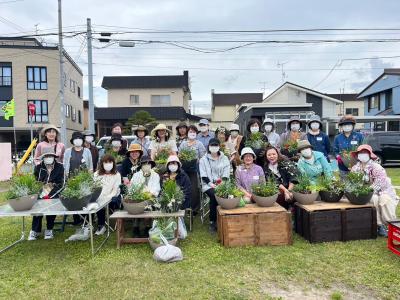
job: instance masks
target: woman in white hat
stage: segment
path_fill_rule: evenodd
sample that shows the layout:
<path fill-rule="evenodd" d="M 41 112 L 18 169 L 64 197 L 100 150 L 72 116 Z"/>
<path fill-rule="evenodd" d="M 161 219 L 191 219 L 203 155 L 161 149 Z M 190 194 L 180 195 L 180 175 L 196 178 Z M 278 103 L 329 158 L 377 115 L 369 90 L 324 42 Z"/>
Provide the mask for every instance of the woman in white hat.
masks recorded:
<path fill-rule="evenodd" d="M 278 133 L 275 132 L 275 125 L 274 121 L 270 118 L 265 118 L 265 120 L 263 122 L 262 127 L 264 131 L 264 135 L 267 137 L 269 142 L 271 146 L 277 147 L 279 148 L 280 137 Z"/>
<path fill-rule="evenodd" d="M 252 185 L 265 182 L 265 177 L 263 169 L 259 166 L 254 163 L 256 156 L 253 150 L 249 147 L 244 147 L 241 152 L 241 157 L 243 164 L 238 167 L 235 172 L 236 184 L 241 190 L 245 194 L 245 198 L 250 201 L 252 197 Z"/>
<path fill-rule="evenodd" d="M 176 155 L 178 151 L 175 140 L 171 137 L 172 133 L 170 129 L 167 128 L 165 124 L 158 124 L 151 132 L 152 140 L 150 145 L 149 148 L 151 155 L 150 155 L 152 160 L 155 160 L 157 155 L 161 150 L 166 149 L 167 149 L 170 155 Z"/>
<path fill-rule="evenodd" d="M 34 161 L 35 165 L 40 165 L 41 161 L 39 157 L 43 154 L 43 149 L 48 148 L 53 148 L 57 156 L 56 160 L 62 164 L 64 156 L 65 149 L 65 145 L 58 141 L 59 135 L 59 131 L 57 127 L 53 125 L 49 124 L 43 128 L 41 132 L 42 138 L 41 142 L 36 146 L 34 157 Z"/>
<path fill-rule="evenodd" d="M 241 161 L 240 160 L 240 151 L 244 146 L 244 140 L 242 135 L 240 135 L 239 125 L 232 123 L 230 127 L 229 133 L 230 133 L 228 140 L 229 143 L 232 144 L 236 152 L 235 151 L 235 156 L 233 161 L 235 167 L 239 165 L 240 165 Z"/>

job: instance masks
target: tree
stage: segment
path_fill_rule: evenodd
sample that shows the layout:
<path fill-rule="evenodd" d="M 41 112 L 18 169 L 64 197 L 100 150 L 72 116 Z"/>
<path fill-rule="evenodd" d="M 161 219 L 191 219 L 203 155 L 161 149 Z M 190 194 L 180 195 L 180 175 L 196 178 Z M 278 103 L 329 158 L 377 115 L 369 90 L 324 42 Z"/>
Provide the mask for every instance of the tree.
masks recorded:
<path fill-rule="evenodd" d="M 140 125 L 146 126 L 149 130 L 152 127 L 154 127 L 156 123 L 156 119 L 148 112 L 143 110 L 140 110 L 133 114 L 128 120 L 125 124 L 124 133 L 127 134 L 131 134 L 132 130 L 132 127 Z"/>

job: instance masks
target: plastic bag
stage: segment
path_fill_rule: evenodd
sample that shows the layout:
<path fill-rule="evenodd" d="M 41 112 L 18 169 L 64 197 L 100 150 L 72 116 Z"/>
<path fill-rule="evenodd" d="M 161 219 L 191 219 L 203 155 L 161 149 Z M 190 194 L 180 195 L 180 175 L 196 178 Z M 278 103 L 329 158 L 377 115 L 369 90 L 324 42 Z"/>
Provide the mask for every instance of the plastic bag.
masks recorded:
<path fill-rule="evenodd" d="M 161 262 L 174 262 L 179 261 L 183 259 L 183 255 L 181 249 L 177 247 L 168 244 L 168 242 L 161 234 L 161 239 L 164 244 L 163 246 L 157 248 L 154 252 L 153 257 L 156 261 Z"/>
<path fill-rule="evenodd" d="M 168 240 L 173 240 L 175 237 L 176 224 L 174 220 L 168 219 L 167 220 L 163 219 L 158 219 L 160 220 L 155 220 L 154 219 L 152 228 L 149 231 L 149 237 L 153 242 L 157 244 L 161 244 L 161 235 L 165 237 L 167 241 Z"/>
<path fill-rule="evenodd" d="M 244 207 L 246 204 L 246 202 L 243 198 L 242 196 L 238 205 L 238 207 Z"/>
<path fill-rule="evenodd" d="M 185 239 L 187 236 L 187 231 L 185 223 L 183 217 L 179 217 L 178 222 L 178 238 L 181 239 Z"/>

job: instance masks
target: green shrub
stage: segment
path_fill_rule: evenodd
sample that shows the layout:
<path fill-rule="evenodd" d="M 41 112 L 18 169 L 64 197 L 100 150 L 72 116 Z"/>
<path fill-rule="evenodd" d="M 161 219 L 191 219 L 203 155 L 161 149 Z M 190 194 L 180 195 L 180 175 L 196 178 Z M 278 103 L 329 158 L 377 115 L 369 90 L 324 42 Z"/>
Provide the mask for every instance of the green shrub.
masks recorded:
<path fill-rule="evenodd" d="M 269 179 L 265 182 L 260 183 L 252 185 L 252 192 L 256 195 L 262 197 L 269 197 L 275 195 L 279 192 L 279 189 L 277 184 L 274 179 L 270 178 L 267 178 Z"/>
<path fill-rule="evenodd" d="M 219 197 L 223 198 L 227 198 L 234 197 L 234 198 L 243 196 L 245 194 L 237 188 L 235 183 L 231 180 L 225 180 L 227 181 L 222 181 L 215 189 L 215 194 Z"/>
<path fill-rule="evenodd" d="M 325 176 L 322 176 L 318 178 L 317 183 L 318 186 L 320 191 L 330 192 L 331 193 L 339 194 L 343 192 L 345 188 L 345 184 L 344 183 L 336 173 L 332 178 L 329 178 Z"/>
<path fill-rule="evenodd" d="M 100 182 L 94 180 L 93 174 L 86 169 L 82 169 L 77 172 L 71 177 L 68 180 L 64 189 L 61 193 L 62 197 L 70 199 L 73 198 L 80 199 L 84 197 L 89 196 L 96 188 L 101 187 Z"/>
<path fill-rule="evenodd" d="M 7 200 L 12 199 L 16 199 L 25 196 L 36 194 L 40 192 L 43 185 L 42 183 L 37 181 L 33 174 L 19 174 L 12 177 L 10 183 L 10 187 L 8 191 L 5 196 Z"/>
<path fill-rule="evenodd" d="M 359 196 L 363 196 L 373 192 L 373 189 L 370 184 L 364 181 L 364 174 L 360 172 L 349 172 L 345 180 L 345 191 L 349 193 L 353 194 L 358 197 Z"/>
<path fill-rule="evenodd" d="M 318 185 L 312 183 L 311 179 L 306 175 L 302 174 L 297 177 L 297 184 L 294 185 L 293 191 L 304 194 L 311 194 L 311 193 L 319 191 L 319 189 L 320 189 Z"/>
<path fill-rule="evenodd" d="M 146 201 L 153 201 L 154 197 L 150 192 L 146 191 L 145 192 L 144 186 L 143 184 L 139 185 L 140 184 L 132 184 L 128 189 L 126 194 L 124 197 L 124 201 L 130 203 L 140 203 Z"/>

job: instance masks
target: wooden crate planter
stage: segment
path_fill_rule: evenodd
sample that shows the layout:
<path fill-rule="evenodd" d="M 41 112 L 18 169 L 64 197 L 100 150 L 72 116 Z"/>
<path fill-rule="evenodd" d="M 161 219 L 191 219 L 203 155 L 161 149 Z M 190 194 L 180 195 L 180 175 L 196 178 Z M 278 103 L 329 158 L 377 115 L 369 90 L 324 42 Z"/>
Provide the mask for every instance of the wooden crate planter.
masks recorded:
<path fill-rule="evenodd" d="M 220 242 L 226 247 L 253 245 L 287 245 L 292 243 L 291 213 L 275 203 L 272 207 L 260 207 L 254 204 L 247 204 L 245 207 L 228 210 L 218 207 L 218 235 Z"/>
<path fill-rule="evenodd" d="M 295 232 L 302 236 L 311 243 L 320 242 L 341 241 L 345 241 L 367 239 L 375 239 L 377 236 L 376 211 L 373 205 L 354 205 L 345 200 L 335 203 L 317 202 L 311 205 L 302 205 L 296 202 L 295 209 Z"/>

